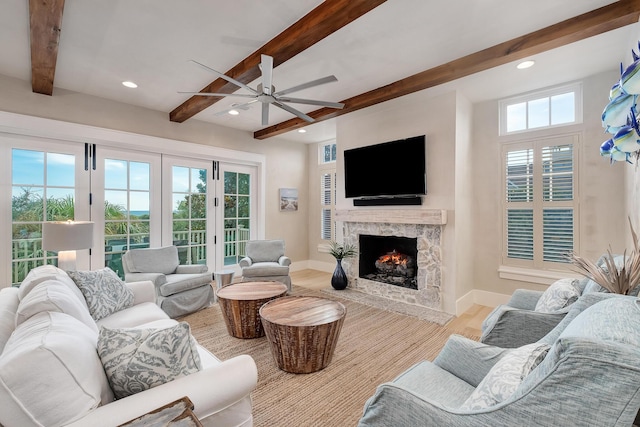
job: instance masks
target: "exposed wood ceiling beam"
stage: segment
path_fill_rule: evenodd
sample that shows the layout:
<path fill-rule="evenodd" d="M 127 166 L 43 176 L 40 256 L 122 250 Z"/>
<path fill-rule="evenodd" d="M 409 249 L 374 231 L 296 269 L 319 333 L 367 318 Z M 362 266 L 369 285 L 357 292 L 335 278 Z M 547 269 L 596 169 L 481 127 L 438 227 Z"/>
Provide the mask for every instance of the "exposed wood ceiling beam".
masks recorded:
<path fill-rule="evenodd" d="M 62 20 L 65 0 L 29 0 L 30 28 L 32 91 L 40 94 L 52 95 Z"/>
<path fill-rule="evenodd" d="M 302 18 L 235 66 L 225 74 L 241 82 L 247 84 L 260 77 L 259 65 L 261 53 L 274 57 L 274 67 L 283 63 L 386 1 L 387 0 L 326 0 Z M 223 98 L 217 97 L 206 97 L 194 95 L 170 113 L 170 120 L 176 122 L 183 122 L 217 102 Z M 237 91 L 238 87 L 219 77 L 199 92 L 230 93 Z"/>
<path fill-rule="evenodd" d="M 622 0 L 556 24 L 438 66 L 365 93 L 340 101 L 346 105 L 342 110 L 322 108 L 306 114 L 318 121 L 323 121 L 386 101 L 445 83 L 498 66 L 556 48 L 638 22 L 640 14 L 640 0 Z M 294 118 L 255 132 L 253 138 L 264 139 L 278 135 L 309 125 L 309 123 L 299 118 Z"/>

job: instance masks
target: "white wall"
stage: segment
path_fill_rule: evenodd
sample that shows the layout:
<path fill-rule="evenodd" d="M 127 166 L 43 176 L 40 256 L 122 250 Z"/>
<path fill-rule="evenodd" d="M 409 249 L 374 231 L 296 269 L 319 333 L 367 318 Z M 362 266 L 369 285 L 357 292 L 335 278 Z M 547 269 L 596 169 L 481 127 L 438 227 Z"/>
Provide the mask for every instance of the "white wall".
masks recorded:
<path fill-rule="evenodd" d="M 0 75 L 0 111 L 4 111 L 117 130 L 255 153 L 264 154 L 266 158 L 265 213 L 265 238 L 281 237 L 286 239 L 287 254 L 295 261 L 303 261 L 308 258 L 307 237 L 306 232 L 308 221 L 308 201 L 307 197 L 308 179 L 306 169 L 308 148 L 304 145 L 275 138 L 259 141 L 253 139 L 252 133 L 231 129 L 192 119 L 180 124 L 169 121 L 169 114 L 55 88 L 53 97 L 33 93 L 28 82 Z M 279 212 L 278 191 L 280 187 L 299 188 L 300 210 L 296 212 Z"/>
<path fill-rule="evenodd" d="M 612 165 L 599 155 L 599 145 L 608 138 L 601 126 L 601 113 L 608 100 L 609 89 L 619 77 L 618 72 L 612 71 L 589 77 L 583 80 L 584 111 L 583 124 L 557 129 L 551 132 L 579 133 L 581 140 L 578 164 L 579 182 L 578 192 L 580 206 L 579 226 L 580 246 L 577 251 L 581 256 L 595 260 L 611 245 L 615 252 L 624 249 L 624 235 L 627 229 L 626 223 L 623 167 L 619 164 Z M 474 268 L 474 289 L 511 295 L 516 288 L 524 288 L 544 290 L 546 286 L 520 281 L 500 279 L 497 271 L 501 261 L 501 246 L 502 230 L 501 213 L 503 197 L 501 179 L 503 168 L 501 161 L 501 143 L 549 135 L 550 131 L 529 132 L 513 137 L 498 137 L 498 100 L 474 105 L 472 156 L 474 160 L 473 179 L 474 241 L 476 249 Z"/>

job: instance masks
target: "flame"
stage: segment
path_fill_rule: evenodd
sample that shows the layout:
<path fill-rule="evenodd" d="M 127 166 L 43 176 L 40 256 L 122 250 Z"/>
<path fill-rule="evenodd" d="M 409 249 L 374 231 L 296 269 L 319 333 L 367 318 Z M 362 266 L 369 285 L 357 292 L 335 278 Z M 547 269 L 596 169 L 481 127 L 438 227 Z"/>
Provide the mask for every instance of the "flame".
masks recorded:
<path fill-rule="evenodd" d="M 383 263 L 390 263 L 396 265 L 406 265 L 408 260 L 408 256 L 404 254 L 399 253 L 394 250 L 388 254 L 380 256 L 378 260 Z"/>

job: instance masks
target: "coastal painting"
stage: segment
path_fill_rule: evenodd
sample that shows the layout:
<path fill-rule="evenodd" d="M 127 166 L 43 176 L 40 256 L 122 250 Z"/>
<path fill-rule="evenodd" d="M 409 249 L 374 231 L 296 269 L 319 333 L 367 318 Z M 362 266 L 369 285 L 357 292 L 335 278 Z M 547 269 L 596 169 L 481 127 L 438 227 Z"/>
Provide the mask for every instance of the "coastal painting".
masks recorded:
<path fill-rule="evenodd" d="M 280 188 L 280 211 L 298 211 L 298 190 L 294 188 Z"/>

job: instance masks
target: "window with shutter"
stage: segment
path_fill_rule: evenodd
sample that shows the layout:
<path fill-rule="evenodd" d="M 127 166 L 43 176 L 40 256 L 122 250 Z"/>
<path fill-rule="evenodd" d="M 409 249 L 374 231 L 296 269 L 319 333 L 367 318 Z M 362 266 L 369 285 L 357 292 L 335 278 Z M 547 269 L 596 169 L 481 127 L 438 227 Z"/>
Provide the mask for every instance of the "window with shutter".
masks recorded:
<path fill-rule="evenodd" d="M 503 150 L 505 170 L 504 190 L 505 198 L 505 232 L 503 256 L 503 263 L 509 265 L 543 268 L 569 262 L 567 256 L 577 248 L 576 220 L 578 207 L 576 194 L 576 151 L 578 135 L 569 135 L 505 146 Z"/>
<path fill-rule="evenodd" d="M 330 172 L 321 173 L 321 239 L 326 240 L 335 240 L 335 221 L 333 221 L 335 204 L 336 180 L 336 174 L 334 170 Z"/>

